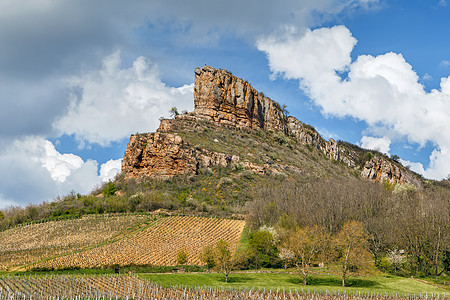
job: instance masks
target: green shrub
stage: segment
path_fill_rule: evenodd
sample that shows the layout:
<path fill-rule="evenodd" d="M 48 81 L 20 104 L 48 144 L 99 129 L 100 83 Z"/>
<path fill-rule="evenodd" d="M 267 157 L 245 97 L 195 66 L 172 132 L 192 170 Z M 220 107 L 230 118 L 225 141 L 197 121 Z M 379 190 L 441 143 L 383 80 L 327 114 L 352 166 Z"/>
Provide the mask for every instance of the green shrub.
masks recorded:
<path fill-rule="evenodd" d="M 109 181 L 106 186 L 103 190 L 103 195 L 106 196 L 111 196 L 115 194 L 118 190 L 114 183 L 115 182 Z"/>
<path fill-rule="evenodd" d="M 178 253 L 177 258 L 177 265 L 185 265 L 188 261 L 188 255 L 186 251 L 184 250 L 182 250 Z"/>

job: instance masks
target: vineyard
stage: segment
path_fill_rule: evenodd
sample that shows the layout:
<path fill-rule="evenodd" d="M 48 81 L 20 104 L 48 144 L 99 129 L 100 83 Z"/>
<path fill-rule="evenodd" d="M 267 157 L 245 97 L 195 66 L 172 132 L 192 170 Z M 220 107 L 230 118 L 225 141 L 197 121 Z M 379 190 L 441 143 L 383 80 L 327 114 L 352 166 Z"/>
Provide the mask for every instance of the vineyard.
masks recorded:
<path fill-rule="evenodd" d="M 0 299 L 7 299 L 11 300 L 20 299 L 114 299 L 120 298 L 125 299 L 254 299 L 258 299 L 325 300 L 406 300 L 425 299 L 434 300 L 447 298 L 437 295 L 421 295 L 405 296 L 388 294 L 368 293 L 324 293 L 320 294 L 300 290 L 231 290 L 219 288 L 171 287 L 162 287 L 136 276 L 108 275 L 73 276 L 53 275 L 49 276 L 16 276 L 0 278 Z"/>
<path fill-rule="evenodd" d="M 30 224 L 23 226 L 19 226 L 0 232 L 0 270 L 6 270 L 14 267 L 33 264 L 45 259 L 66 253 L 70 253 L 94 245 L 110 242 L 128 234 L 131 229 L 154 219 L 154 217 L 146 214 L 106 214 L 102 215 L 88 215 L 81 218 L 75 219 Z"/>
<path fill-rule="evenodd" d="M 188 253 L 188 265 L 201 265 L 198 256 L 199 252 L 207 245 L 215 244 L 218 240 L 223 239 L 230 244 L 232 251 L 236 249 L 245 224 L 243 220 L 236 220 L 200 217 L 190 217 L 174 216 L 161 218 L 142 230 L 111 243 L 107 243 L 101 246 L 59 257 L 39 263 L 36 267 L 57 269 L 70 267 L 95 268 L 111 265 L 176 265 L 176 256 L 182 249 Z"/>

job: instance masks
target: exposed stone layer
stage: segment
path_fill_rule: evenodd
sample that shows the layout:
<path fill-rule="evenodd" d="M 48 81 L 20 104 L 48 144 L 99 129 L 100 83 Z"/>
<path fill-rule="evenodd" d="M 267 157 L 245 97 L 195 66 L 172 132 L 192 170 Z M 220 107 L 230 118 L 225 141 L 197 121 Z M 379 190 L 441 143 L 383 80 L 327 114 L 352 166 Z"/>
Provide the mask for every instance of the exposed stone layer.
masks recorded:
<path fill-rule="evenodd" d="M 381 157 L 375 156 L 365 163 L 364 167 L 361 172 L 361 176 L 377 182 L 384 182 L 404 184 L 405 183 L 413 184 L 420 187 L 420 181 L 410 172 L 403 170 L 397 165 L 388 160 Z"/>
<path fill-rule="evenodd" d="M 284 131 L 285 127 L 285 117 L 279 105 L 253 88 L 248 82 L 234 76 L 228 71 L 206 66 L 195 70 L 194 106 L 195 104 L 194 114 L 200 117 L 222 124 L 255 129 L 264 129 L 274 131 Z"/>
<path fill-rule="evenodd" d="M 184 147 L 182 137 L 173 134 L 156 132 L 156 133 L 137 134 L 131 136 L 124 157 L 122 164 L 122 171 L 127 178 L 143 176 L 149 176 L 168 177 L 182 173 L 189 172 L 195 172 L 196 168 L 196 162 L 193 158 L 194 154 L 194 150 L 188 147 Z"/>
<path fill-rule="evenodd" d="M 226 167 L 233 165 L 239 165 L 245 169 L 256 173 L 263 174 L 268 172 L 279 174 L 285 171 L 300 172 L 299 168 L 282 164 L 259 164 L 253 163 L 247 160 L 241 160 L 240 156 L 217 152 L 204 149 L 197 149 L 185 142 L 179 135 L 167 133 L 157 132 L 155 133 L 136 134 L 131 136 L 122 164 L 122 171 L 127 179 L 145 176 L 162 178 L 182 174 L 192 175 L 196 174 L 200 168 L 209 168 L 217 166 Z"/>

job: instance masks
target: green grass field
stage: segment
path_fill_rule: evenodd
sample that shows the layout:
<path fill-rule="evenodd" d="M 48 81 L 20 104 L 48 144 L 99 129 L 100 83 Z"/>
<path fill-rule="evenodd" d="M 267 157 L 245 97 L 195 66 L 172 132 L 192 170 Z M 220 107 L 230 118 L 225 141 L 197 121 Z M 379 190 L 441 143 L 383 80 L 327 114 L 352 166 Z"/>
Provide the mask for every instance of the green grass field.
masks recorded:
<path fill-rule="evenodd" d="M 228 283 L 224 283 L 224 275 L 219 273 L 180 273 L 178 274 L 141 274 L 142 277 L 150 280 L 165 286 L 182 285 L 206 287 L 214 286 L 218 286 L 230 288 L 244 288 L 275 289 L 292 289 L 316 291 L 329 291 L 338 292 L 336 291 L 368 292 L 396 294 L 425 294 L 438 293 L 448 295 L 450 294 L 450 289 L 439 288 L 413 279 L 390 276 L 378 276 L 352 277 L 348 279 L 347 283 L 348 287 L 343 288 L 341 285 L 341 277 L 330 275 L 312 275 L 309 279 L 309 285 L 305 286 L 300 284 L 300 278 L 298 275 L 286 273 L 234 273 L 230 274 Z"/>

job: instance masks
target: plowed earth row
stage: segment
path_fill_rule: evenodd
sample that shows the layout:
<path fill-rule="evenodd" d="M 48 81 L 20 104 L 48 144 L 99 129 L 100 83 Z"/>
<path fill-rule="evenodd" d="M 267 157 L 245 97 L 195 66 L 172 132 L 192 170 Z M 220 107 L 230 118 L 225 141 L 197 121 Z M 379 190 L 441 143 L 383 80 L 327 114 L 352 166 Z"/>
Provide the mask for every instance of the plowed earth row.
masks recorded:
<path fill-rule="evenodd" d="M 76 267 L 85 268 L 92 268 L 116 265 L 156 265 L 161 266 L 176 265 L 177 254 L 182 250 L 186 251 L 188 255 L 188 264 L 197 265 L 202 265 L 198 258 L 199 253 L 205 246 L 217 243 L 221 238 L 229 243 L 232 251 L 236 249 L 245 224 L 243 220 L 236 220 L 201 217 L 173 216 L 167 217 L 156 217 L 149 215 L 99 215 L 84 217 L 80 219 L 34 224 L 7 230 L 0 233 L 0 269 L 17 269 L 20 265 L 24 268 L 49 268 L 60 269 Z"/>

